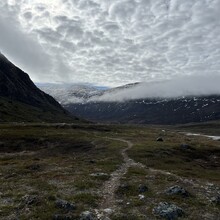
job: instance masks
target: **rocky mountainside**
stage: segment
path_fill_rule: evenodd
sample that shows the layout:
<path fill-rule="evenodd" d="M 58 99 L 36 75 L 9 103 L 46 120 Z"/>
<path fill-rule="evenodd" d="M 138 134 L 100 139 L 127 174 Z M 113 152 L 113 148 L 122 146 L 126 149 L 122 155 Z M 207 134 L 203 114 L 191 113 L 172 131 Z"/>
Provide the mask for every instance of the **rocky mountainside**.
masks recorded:
<path fill-rule="evenodd" d="M 0 54 L 0 121 L 53 121 L 58 120 L 58 122 L 65 121 L 70 121 L 76 119 L 69 114 L 54 98 L 37 88 L 26 73 L 21 70 L 9 61 L 4 55 Z"/>
<path fill-rule="evenodd" d="M 100 99 L 101 101 L 105 96 L 110 97 L 108 96 L 113 97 L 119 92 L 123 92 L 139 84 L 137 83 L 128 84 L 123 86 L 113 88 L 103 87 L 99 87 L 90 85 L 72 84 L 53 84 L 47 83 L 45 84 L 37 84 L 40 89 L 54 97 L 60 104 L 64 106 L 70 104 L 77 103 L 81 103 L 96 102 Z"/>
<path fill-rule="evenodd" d="M 98 102 L 78 103 L 74 103 L 63 106 L 71 112 L 73 112 L 77 115 L 91 120 L 103 122 L 126 123 L 154 124 L 181 124 L 193 122 L 202 122 L 212 120 L 216 120 L 220 119 L 220 96 L 209 96 L 205 97 L 193 97 L 170 99 L 151 99 L 133 100 L 122 102 Z"/>
<path fill-rule="evenodd" d="M 97 96 L 101 96 L 104 92 L 105 90 L 103 89 L 99 90 L 101 89 L 91 86 L 75 84 L 53 84 L 47 83 L 45 84 L 37 84 L 38 87 L 45 92 L 53 96 L 61 105 L 65 105 L 71 103 L 82 103 L 86 102 L 92 97 Z"/>
<path fill-rule="evenodd" d="M 57 89 L 44 90 L 46 91 L 57 99 L 62 104 L 64 108 L 80 117 L 95 121 L 102 122 L 125 123 L 156 124 L 181 124 L 193 122 L 201 122 L 220 119 L 220 95 L 197 96 L 193 96 L 170 98 L 153 98 L 137 99 L 117 101 L 111 101 L 118 97 L 118 94 L 125 94 L 131 87 L 135 87 L 138 83 L 135 83 L 112 89 L 99 90 L 99 89 L 83 86 L 85 88 L 74 86 L 68 88 L 68 93 L 64 90 L 60 90 L 62 95 L 57 95 Z"/>

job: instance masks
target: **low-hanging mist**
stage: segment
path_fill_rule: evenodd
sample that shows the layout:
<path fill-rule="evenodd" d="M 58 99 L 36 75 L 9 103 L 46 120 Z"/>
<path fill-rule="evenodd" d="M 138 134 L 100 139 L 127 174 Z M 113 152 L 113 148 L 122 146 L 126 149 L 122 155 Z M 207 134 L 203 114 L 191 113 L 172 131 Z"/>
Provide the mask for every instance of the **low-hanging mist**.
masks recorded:
<path fill-rule="evenodd" d="M 155 82 L 149 83 L 141 83 L 125 89 L 114 90 L 108 93 L 104 93 L 102 96 L 96 97 L 91 98 L 90 101 L 110 101 L 108 102 L 117 101 L 122 101 L 138 99 L 151 98 L 172 98 L 184 96 L 203 96 L 207 95 L 220 94 L 220 88 L 219 84 L 220 80 L 220 76 L 192 76 L 188 77 L 180 77 L 175 79 L 164 81 Z"/>
<path fill-rule="evenodd" d="M 106 88 L 105 90 L 101 90 L 94 86 L 90 85 L 63 84 L 57 85 L 51 85 L 39 86 L 46 92 L 53 96 L 60 102 L 65 105 L 71 103 L 77 103 L 100 102 L 121 102 L 125 101 L 143 99 L 168 98 L 176 98 L 186 96 L 201 96 L 216 95 L 220 94 L 220 89 L 219 84 L 220 80 L 220 76 L 215 76 L 198 76 L 178 77 L 174 79 L 170 80 L 153 82 L 137 83 L 123 86 L 115 88 Z"/>

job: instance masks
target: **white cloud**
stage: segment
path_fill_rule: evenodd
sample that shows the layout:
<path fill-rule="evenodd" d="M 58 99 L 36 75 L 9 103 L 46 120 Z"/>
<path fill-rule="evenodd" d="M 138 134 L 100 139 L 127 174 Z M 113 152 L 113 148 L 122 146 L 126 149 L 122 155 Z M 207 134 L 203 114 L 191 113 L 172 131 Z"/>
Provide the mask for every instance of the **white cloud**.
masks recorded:
<path fill-rule="evenodd" d="M 117 89 L 117 90 L 114 89 L 110 92 L 105 93 L 100 96 L 95 96 L 87 100 L 88 101 L 120 102 L 130 100 L 142 99 L 147 98 L 173 98 L 187 96 L 198 96 L 213 95 L 220 94 L 220 89 L 219 84 L 220 80 L 220 76 L 191 76 L 189 77 L 176 77 L 171 80 L 154 82 L 148 83 L 142 83 L 126 88 Z M 74 102 L 73 100 L 69 100 L 69 102 Z M 79 101 L 74 101 L 77 102 Z"/>
<path fill-rule="evenodd" d="M 0 38 L 0 48 L 1 52 L 5 55 L 17 65 L 19 64 L 19 67 L 35 74 L 33 78 L 37 80 L 39 78 L 43 76 L 46 72 L 50 72 L 50 68 L 52 65 L 52 61 L 50 57 L 44 51 L 40 44 L 34 40 L 31 36 L 26 35 L 23 31 L 17 28 L 16 22 L 11 19 L 10 20 L 6 20 L 0 16 L 0 31 L 1 29 Z"/>
<path fill-rule="evenodd" d="M 0 23 L 2 30 L 0 34 L 0 42 L 1 50 L 30 74 L 33 79 L 41 81 L 87 82 L 95 84 L 115 86 L 137 81 L 164 80 L 188 75 L 195 76 L 219 76 L 220 62 L 220 0 L 214 0 L 126 0 L 35 0 L 6 0 L 0 3 Z"/>

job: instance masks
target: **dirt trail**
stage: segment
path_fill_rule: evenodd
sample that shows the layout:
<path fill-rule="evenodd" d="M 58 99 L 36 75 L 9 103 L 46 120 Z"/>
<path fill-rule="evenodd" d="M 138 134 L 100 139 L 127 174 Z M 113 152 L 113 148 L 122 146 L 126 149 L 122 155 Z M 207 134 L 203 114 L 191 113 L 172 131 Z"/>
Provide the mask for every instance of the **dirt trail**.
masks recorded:
<path fill-rule="evenodd" d="M 111 174 L 111 178 L 107 181 L 104 184 L 101 190 L 103 198 L 101 203 L 98 209 L 95 210 L 98 220 L 110 220 L 109 216 L 117 209 L 117 201 L 115 197 L 115 193 L 119 186 L 120 186 L 120 181 L 124 174 L 125 175 L 130 167 L 135 166 L 146 169 L 150 172 L 155 174 L 161 174 L 169 176 L 173 176 L 181 182 L 186 183 L 198 189 L 202 189 L 206 191 L 207 190 L 207 186 L 213 185 L 214 186 L 215 185 L 209 182 L 203 182 L 200 180 L 184 178 L 173 173 L 166 171 L 154 169 L 148 167 L 142 164 L 143 163 L 136 162 L 128 156 L 127 151 L 133 147 L 133 143 L 130 141 L 119 138 L 109 138 L 107 139 L 115 140 L 123 142 L 127 144 L 127 148 L 121 150 L 121 154 L 123 158 L 124 163 L 115 171 Z"/>
<path fill-rule="evenodd" d="M 99 210 L 95 210 L 98 218 L 100 220 L 105 220 L 109 219 L 108 217 L 111 213 L 116 207 L 116 202 L 115 193 L 118 188 L 120 184 L 120 180 L 127 172 L 129 167 L 136 166 L 143 167 L 143 165 L 139 163 L 137 163 L 128 156 L 127 151 L 132 148 L 133 144 L 132 142 L 123 139 L 115 138 L 109 138 L 109 139 L 123 142 L 127 144 L 127 148 L 126 148 L 121 151 L 121 154 L 123 158 L 124 163 L 115 171 L 111 174 L 111 178 L 107 181 L 104 184 L 101 191 L 102 191 L 103 199 L 100 205 Z"/>

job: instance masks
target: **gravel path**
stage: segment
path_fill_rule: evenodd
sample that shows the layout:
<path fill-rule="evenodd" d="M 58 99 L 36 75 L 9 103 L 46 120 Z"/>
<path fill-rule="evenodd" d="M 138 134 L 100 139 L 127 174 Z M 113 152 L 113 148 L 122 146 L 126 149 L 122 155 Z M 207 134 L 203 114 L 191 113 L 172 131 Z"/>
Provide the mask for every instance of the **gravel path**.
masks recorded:
<path fill-rule="evenodd" d="M 210 187 L 213 188 L 211 194 L 216 194 L 216 191 L 220 190 L 219 189 L 219 187 L 218 187 L 213 184 L 209 182 L 204 182 L 200 180 L 194 179 L 190 179 L 182 177 L 170 172 L 161 170 L 153 169 L 146 166 L 141 163 L 136 162 L 128 156 L 127 151 L 133 147 L 133 143 L 130 141 L 119 138 L 107 138 L 109 139 L 123 142 L 127 144 L 127 146 L 125 149 L 121 150 L 121 154 L 123 158 L 124 163 L 115 171 L 111 174 L 111 176 L 109 180 L 105 182 L 101 190 L 103 199 L 101 203 L 100 204 L 99 209 L 96 209 L 95 212 L 98 219 L 99 220 L 110 220 L 109 216 L 117 209 L 117 204 L 116 197 L 115 195 L 116 191 L 120 185 L 120 181 L 121 179 L 127 172 L 130 167 L 135 166 L 146 169 L 151 173 L 161 174 L 174 177 L 181 182 L 190 185 L 195 189 L 198 189 L 195 191 L 201 191 L 205 198 L 206 197 L 210 197 L 207 192 L 210 191 Z"/>
<path fill-rule="evenodd" d="M 98 210 L 96 210 L 96 213 L 99 220 L 105 220 L 109 219 L 109 215 L 116 209 L 116 202 L 115 193 L 118 188 L 120 185 L 120 180 L 127 172 L 130 167 L 135 166 L 144 167 L 141 163 L 137 163 L 128 156 L 127 151 L 133 147 L 133 143 L 129 141 L 123 139 L 113 138 L 109 138 L 109 139 L 123 142 L 127 144 L 127 147 L 121 151 L 121 154 L 123 158 L 124 163 L 115 171 L 111 174 L 111 178 L 107 181 L 104 184 L 101 191 L 102 191 L 103 199 Z"/>

